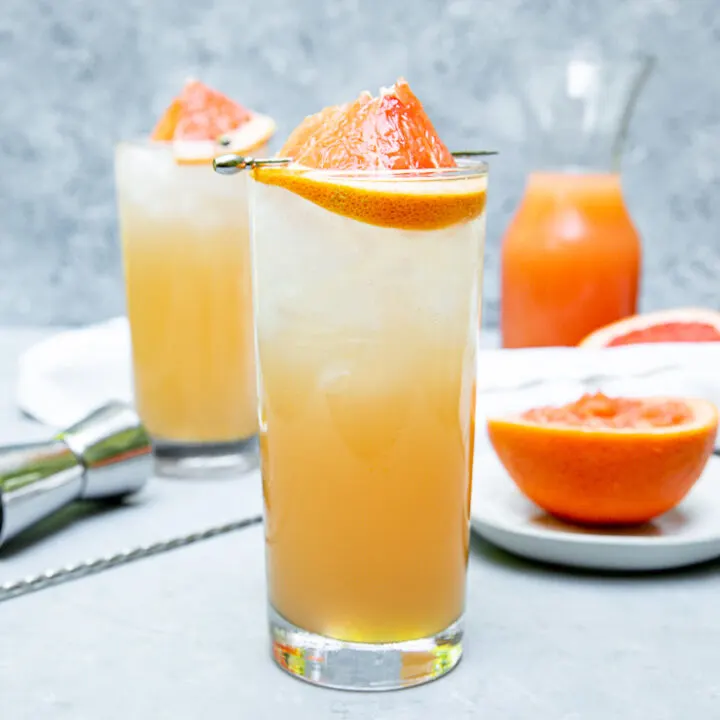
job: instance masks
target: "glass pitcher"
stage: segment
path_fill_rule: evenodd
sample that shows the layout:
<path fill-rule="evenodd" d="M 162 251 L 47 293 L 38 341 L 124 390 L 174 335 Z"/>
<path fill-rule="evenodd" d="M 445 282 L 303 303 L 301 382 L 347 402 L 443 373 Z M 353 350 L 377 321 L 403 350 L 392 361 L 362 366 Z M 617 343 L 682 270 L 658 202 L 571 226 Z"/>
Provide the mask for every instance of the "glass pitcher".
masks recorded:
<path fill-rule="evenodd" d="M 524 196 L 503 238 L 501 260 L 501 327 L 503 347 L 574 346 L 595 329 L 636 312 L 641 268 L 641 243 L 623 199 L 620 174 L 622 150 L 634 107 L 654 64 L 651 58 L 642 57 L 617 60 L 562 58 L 524 64 L 517 86 L 527 123 L 525 156 L 533 169 L 527 179 Z"/>

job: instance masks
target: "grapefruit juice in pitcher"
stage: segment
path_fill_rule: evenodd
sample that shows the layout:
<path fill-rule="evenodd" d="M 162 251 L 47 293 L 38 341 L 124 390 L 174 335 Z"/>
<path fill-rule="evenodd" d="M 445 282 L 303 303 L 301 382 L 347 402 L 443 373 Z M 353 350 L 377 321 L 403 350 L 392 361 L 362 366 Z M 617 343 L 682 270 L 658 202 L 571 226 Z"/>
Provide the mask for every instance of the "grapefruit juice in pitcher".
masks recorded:
<path fill-rule="evenodd" d="M 641 270 L 641 242 L 623 198 L 619 161 L 632 107 L 652 65 L 647 60 L 618 62 L 556 59 L 541 61 L 524 67 L 518 88 L 527 116 L 527 156 L 532 165 L 523 197 L 503 239 L 501 259 L 501 326 L 503 347 L 575 345 L 593 330 L 636 312 Z"/>

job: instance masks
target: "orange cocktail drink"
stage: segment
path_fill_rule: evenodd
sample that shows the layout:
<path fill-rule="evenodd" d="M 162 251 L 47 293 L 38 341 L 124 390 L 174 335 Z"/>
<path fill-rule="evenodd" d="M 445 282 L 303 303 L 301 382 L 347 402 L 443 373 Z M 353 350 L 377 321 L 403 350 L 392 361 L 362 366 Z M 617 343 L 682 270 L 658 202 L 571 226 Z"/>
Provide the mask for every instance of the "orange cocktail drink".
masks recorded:
<path fill-rule="evenodd" d="M 210 471 L 236 469 L 247 460 L 241 451 L 257 433 L 257 409 L 248 218 L 246 206 L 247 177 L 239 176 L 225 181 L 211 171 L 212 156 L 223 151 L 226 142 L 241 147 L 266 137 L 272 126 L 269 119 L 256 116 L 196 82 L 189 82 L 181 96 L 173 103 L 149 140 L 120 144 L 116 156 L 119 211 L 133 352 L 135 396 L 139 413 L 154 440 L 160 471 L 169 474 L 204 474 Z"/>
<path fill-rule="evenodd" d="M 483 249 L 486 170 L 481 162 L 459 166 L 435 137 L 427 152 L 438 160 L 432 168 L 411 155 L 400 162 L 340 169 L 323 167 L 312 149 L 330 141 L 315 134 L 308 153 L 302 124 L 280 153 L 295 158 L 291 166 L 255 169 L 253 180 L 253 259 L 260 402 L 260 441 L 266 513 L 267 568 L 274 656 L 284 669 L 320 684 L 359 689 L 380 689 L 420 683 L 448 671 L 460 658 L 468 545 L 473 446 L 479 268 Z M 372 117 L 402 116 L 410 126 L 429 121 L 405 82 L 400 82 L 377 100 L 367 96 L 339 110 L 345 119 L 339 136 L 355 123 L 366 142 L 381 123 Z M 333 146 L 320 152 L 345 167 Z M 412 138 L 400 137 L 395 143 L 403 153 Z M 324 118 L 325 132 L 333 133 L 332 119 Z"/>

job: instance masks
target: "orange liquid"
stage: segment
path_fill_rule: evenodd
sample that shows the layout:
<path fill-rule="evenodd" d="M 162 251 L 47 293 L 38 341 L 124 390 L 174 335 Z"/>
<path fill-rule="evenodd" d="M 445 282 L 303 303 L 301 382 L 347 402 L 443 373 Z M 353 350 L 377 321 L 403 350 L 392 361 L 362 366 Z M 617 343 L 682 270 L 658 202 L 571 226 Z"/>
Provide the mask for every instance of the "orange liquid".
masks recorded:
<path fill-rule="evenodd" d="M 134 166 L 136 157 L 122 158 L 118 168 L 120 213 L 129 318 L 132 340 L 136 405 L 143 421 L 153 438 L 181 442 L 225 442 L 249 438 L 257 432 L 257 421 L 248 226 L 242 189 L 232 185 L 238 197 L 224 198 L 214 193 L 215 181 L 220 181 L 223 192 L 227 186 L 207 168 L 167 166 L 163 178 L 143 177 Z M 147 206 L 132 201 L 130 184 L 147 183 Z M 178 204 L 175 210 L 159 207 L 169 202 Z M 198 209 L 186 212 L 192 200 Z"/>
<path fill-rule="evenodd" d="M 439 359 L 415 364 L 403 383 L 380 391 L 369 372 L 363 377 L 349 376 L 325 394 L 311 394 L 316 369 L 283 362 L 278 355 L 262 362 L 265 393 L 261 453 L 266 508 L 269 591 L 274 609 L 299 627 L 328 637 L 361 642 L 391 642 L 431 636 L 452 624 L 463 614 L 468 550 L 473 428 L 472 415 L 460 410 L 471 406 L 474 390 L 471 384 L 462 385 L 460 371 Z"/>
<path fill-rule="evenodd" d="M 619 176 L 610 174 L 585 175 L 566 173 L 536 173 L 530 176 L 523 200 L 504 237 L 502 249 L 502 287 L 501 328 L 504 347 L 559 346 L 574 346 L 593 330 L 636 312 L 641 258 L 640 240 L 624 204 Z"/>

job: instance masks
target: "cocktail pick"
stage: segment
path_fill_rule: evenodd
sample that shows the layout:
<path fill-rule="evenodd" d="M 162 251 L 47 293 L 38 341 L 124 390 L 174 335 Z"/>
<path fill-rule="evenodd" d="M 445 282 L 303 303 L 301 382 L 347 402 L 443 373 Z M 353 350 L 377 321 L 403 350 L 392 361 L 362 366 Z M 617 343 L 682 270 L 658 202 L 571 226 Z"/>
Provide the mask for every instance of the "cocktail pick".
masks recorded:
<path fill-rule="evenodd" d="M 286 165 L 292 162 L 291 158 L 253 158 L 230 153 L 216 157 L 213 161 L 213 167 L 216 172 L 222 175 L 232 175 L 247 169 L 253 169 L 257 167 L 276 166 Z M 492 151 L 481 150 L 477 151 L 457 151 L 452 153 L 453 157 L 462 158 L 481 157 L 486 156 L 497 155 L 498 151 Z"/>
<path fill-rule="evenodd" d="M 458 158 L 473 157 L 480 157 L 498 155 L 500 151 L 492 151 L 482 150 L 474 151 L 471 150 L 467 151 L 455 151 L 451 153 L 454 157 Z"/>
<path fill-rule="evenodd" d="M 270 166 L 280 166 L 290 164 L 291 158 L 255 158 L 247 157 L 235 154 L 227 154 L 217 157 L 213 161 L 213 167 L 216 172 L 223 175 L 232 175 L 247 169 L 253 169 L 257 167 Z"/>

